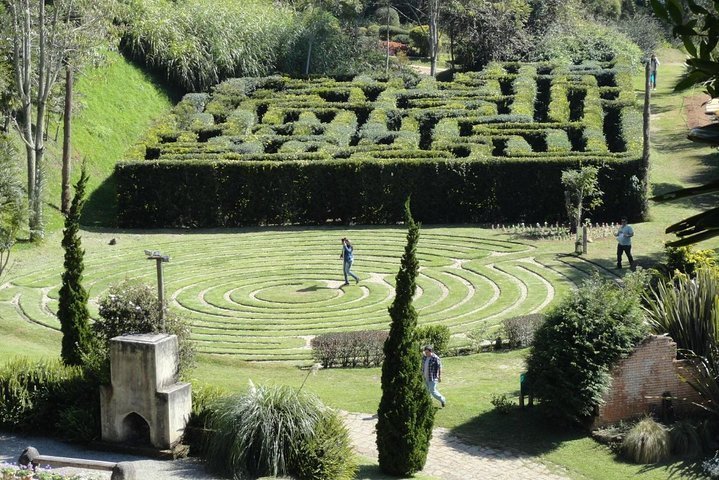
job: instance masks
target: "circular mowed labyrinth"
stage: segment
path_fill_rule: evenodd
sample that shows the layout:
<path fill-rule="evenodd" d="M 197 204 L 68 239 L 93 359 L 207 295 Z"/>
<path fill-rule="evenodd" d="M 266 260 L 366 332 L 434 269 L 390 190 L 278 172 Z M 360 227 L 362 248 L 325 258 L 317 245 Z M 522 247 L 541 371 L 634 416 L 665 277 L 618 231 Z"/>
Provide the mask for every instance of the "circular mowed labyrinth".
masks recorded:
<path fill-rule="evenodd" d="M 96 316 L 95 300 L 112 284 L 130 278 L 156 285 L 155 265 L 144 258 L 143 249 L 155 249 L 171 256 L 171 261 L 165 265 L 166 295 L 173 309 L 191 322 L 193 339 L 199 352 L 236 355 L 249 360 L 301 360 L 310 359 L 309 339 L 326 332 L 389 329 L 388 307 L 394 298 L 394 282 L 407 239 L 404 228 L 322 229 L 274 229 L 236 233 L 196 234 L 120 235 L 116 246 L 109 246 L 105 234 L 85 240 L 85 280 Z M 589 274 L 591 267 L 575 257 L 540 253 L 532 244 L 507 240 L 490 231 L 473 228 L 422 228 L 417 254 L 421 265 L 414 304 L 421 324 L 446 324 L 457 337 L 506 318 L 541 311 Z M 60 326 L 55 316 L 62 264 L 15 269 L 0 290 L 0 312 L 12 312 L 20 320 L 30 321 L 56 330 Z M 355 245 L 355 271 L 361 282 L 343 286 L 340 237 L 348 235 Z"/>

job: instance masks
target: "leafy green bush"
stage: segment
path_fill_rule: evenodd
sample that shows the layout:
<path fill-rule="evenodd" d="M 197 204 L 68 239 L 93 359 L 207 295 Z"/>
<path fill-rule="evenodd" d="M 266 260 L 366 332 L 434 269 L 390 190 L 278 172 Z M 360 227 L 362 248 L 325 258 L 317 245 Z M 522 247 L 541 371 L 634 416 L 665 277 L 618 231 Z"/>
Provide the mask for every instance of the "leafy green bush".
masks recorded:
<path fill-rule="evenodd" d="M 100 341 L 100 345 L 96 345 L 95 355 L 107 355 L 105 362 L 109 362 L 109 351 L 107 347 L 111 338 L 122 335 L 161 332 L 164 324 L 164 332 L 177 335 L 179 347 L 179 364 L 180 372 L 186 372 L 194 363 L 194 349 L 190 341 L 190 331 L 188 323 L 179 317 L 171 311 L 166 311 L 165 318 L 161 319 L 158 307 L 159 303 L 155 290 L 147 285 L 139 284 L 126 280 L 121 283 L 110 287 L 106 295 L 99 299 L 99 318 L 92 325 L 93 332 Z M 101 364 L 102 360 L 94 359 Z"/>
<path fill-rule="evenodd" d="M 534 54 L 538 60 L 549 60 L 570 63 L 579 63 L 586 60 L 608 61 L 619 55 L 626 55 L 634 66 L 639 65 L 642 54 L 638 46 L 623 34 L 609 27 L 590 20 L 576 18 L 568 24 L 564 25 L 558 24 L 545 35 L 536 47 Z"/>
<path fill-rule="evenodd" d="M 546 315 L 544 323 L 536 332 L 533 346 L 527 360 L 527 386 L 552 414 L 574 420 L 582 421 L 593 415 L 596 408 L 609 386 L 611 368 L 623 357 L 627 356 L 646 332 L 641 312 L 638 293 L 621 288 L 614 283 L 595 275 L 579 288 L 577 292 L 564 299 Z"/>
<path fill-rule="evenodd" d="M 80 367 L 66 366 L 59 361 L 46 361 L 34 362 L 24 359 L 17 359 L 0 366 L 0 427 L 38 434 L 54 434 L 70 439 L 87 441 L 97 437 L 100 429 L 99 418 L 99 391 L 96 385 L 84 375 Z"/>
<path fill-rule="evenodd" d="M 427 345 L 433 345 L 433 350 L 437 355 L 442 356 L 447 354 L 450 338 L 450 328 L 444 325 L 426 325 L 424 326 L 418 326 L 415 331 L 415 334 L 418 340 L 418 344 L 422 346 Z"/>
<path fill-rule="evenodd" d="M 429 53 L 429 25 L 421 25 L 412 28 L 409 32 L 409 36 L 411 41 L 410 45 L 416 52 L 420 56 L 427 56 Z"/>
<path fill-rule="evenodd" d="M 645 418 L 635 425 L 627 434 L 622 444 L 622 451 L 626 458 L 636 463 L 645 464 L 657 463 L 667 458 L 670 452 L 670 438 L 667 429 L 650 418 Z"/>
<path fill-rule="evenodd" d="M 252 385 L 248 393 L 221 398 L 211 408 L 207 420 L 208 435 L 204 453 L 208 465 L 212 470 L 237 477 L 252 476 L 298 474 L 302 471 L 301 479 L 330 479 L 325 474 L 337 474 L 343 479 L 357 468 L 352 456 L 347 431 L 337 425 L 336 413 L 327 410 L 317 397 L 296 390 L 286 386 L 270 387 Z"/>
<path fill-rule="evenodd" d="M 398 11 L 392 7 L 380 7 L 376 9 L 372 15 L 372 18 L 376 24 L 381 25 L 387 25 L 387 17 L 389 14 L 389 25 L 391 26 L 400 27 L 400 19 Z"/>
<path fill-rule="evenodd" d="M 500 395 L 496 394 L 492 394 L 490 402 L 498 413 L 505 415 L 511 412 L 511 411 L 515 405 L 508 397 L 507 394 L 502 394 Z"/>
<path fill-rule="evenodd" d="M 310 439 L 300 446 L 295 469 L 299 478 L 303 480 L 353 480 L 358 469 L 351 443 L 349 433 L 340 415 L 334 411 L 329 411 L 320 418 Z"/>
<path fill-rule="evenodd" d="M 675 271 L 692 276 L 699 269 L 716 267 L 719 259 L 715 250 L 709 249 L 695 250 L 690 246 L 682 247 L 668 247 L 665 249 L 666 261 L 666 270 L 671 277 Z"/>

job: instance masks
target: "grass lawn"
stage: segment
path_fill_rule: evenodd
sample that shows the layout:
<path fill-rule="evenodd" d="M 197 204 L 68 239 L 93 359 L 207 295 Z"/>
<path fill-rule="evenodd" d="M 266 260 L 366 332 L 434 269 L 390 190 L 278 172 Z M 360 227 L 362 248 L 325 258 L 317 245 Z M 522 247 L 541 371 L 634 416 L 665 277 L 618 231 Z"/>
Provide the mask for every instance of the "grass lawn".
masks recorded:
<path fill-rule="evenodd" d="M 102 293 L 109 284 L 130 276 L 154 284 L 154 266 L 144 259 L 143 248 L 166 250 L 173 258 L 167 266 L 168 296 L 181 311 L 196 322 L 196 338 L 203 353 L 191 376 L 196 383 L 217 385 L 231 391 L 246 389 L 249 382 L 301 385 L 309 371 L 296 366 L 309 364 L 309 352 L 297 338 L 299 330 L 318 331 L 331 327 L 322 322 L 329 318 L 337 329 L 378 326 L 383 320 L 404 239 L 402 228 L 353 227 L 349 228 L 289 228 L 191 232 L 121 232 L 91 228 L 82 233 L 86 252 L 86 279 L 92 298 Z M 565 255 L 573 250 L 571 241 L 528 241 L 511 237 L 498 231 L 469 226 L 454 227 L 424 226 L 420 237 L 421 294 L 417 299 L 421 321 L 451 321 L 453 331 L 459 335 L 477 327 L 472 321 L 489 312 L 494 326 L 504 317 L 548 307 L 596 267 L 606 275 L 625 274 L 611 271 L 616 245 L 612 237 L 590 243 L 589 254 L 581 259 Z M 505 393 L 516 398 L 526 350 L 445 358 L 445 381 L 440 388 L 448 399 L 448 407 L 438 412 L 436 425 L 450 429 L 472 443 L 510 449 L 563 467 L 572 478 L 606 479 L 633 478 L 649 479 L 692 478 L 681 462 L 649 467 L 626 464 L 581 432 L 546 422 L 535 410 L 517 411 L 505 416 L 492 412 L 491 395 Z M 0 281 L 0 359 L 23 354 L 35 358 L 58 355 L 60 337 L 53 317 L 62 262 L 58 222 L 51 222 L 48 237 L 42 246 L 20 245 L 14 253 L 14 263 L 9 275 Z M 681 109 L 687 94 L 671 94 L 670 87 L 680 72 L 679 59 L 663 53 L 659 88 L 653 98 L 652 188 L 656 194 L 683 186 L 695 185 L 717 177 L 715 149 L 687 142 Z M 87 92 L 87 138 L 83 141 L 79 126 L 76 147 L 97 160 L 96 189 L 87 210 L 88 222 L 104 221 L 113 214 L 104 179 L 124 146 L 131 144 L 145 126 L 102 153 L 116 130 L 106 120 L 122 114 L 103 111 L 102 92 Z M 380 369 L 323 370 L 308 378 L 305 388 L 333 406 L 355 412 L 376 412 L 380 394 Z M 707 196 L 651 206 L 651 221 L 635 224 L 635 256 L 643 266 L 660 259 L 664 242 L 671 238 L 663 233 L 667 225 L 716 203 L 716 197 Z M 355 241 L 361 286 L 340 290 L 333 282 L 340 282 L 339 237 L 347 235 Z M 245 362 L 267 344 L 295 362 Z M 362 478 L 383 478 L 368 459 L 362 466 Z M 170 102 L 156 91 L 149 96 L 158 100 L 152 111 L 159 112 Z M 711 240 L 701 247 L 717 247 L 719 241 Z M 314 317 L 314 323 L 302 323 L 305 316 Z M 115 247 L 107 245 L 112 237 L 118 241 Z M 124 104 L 120 93 L 114 101 Z"/>

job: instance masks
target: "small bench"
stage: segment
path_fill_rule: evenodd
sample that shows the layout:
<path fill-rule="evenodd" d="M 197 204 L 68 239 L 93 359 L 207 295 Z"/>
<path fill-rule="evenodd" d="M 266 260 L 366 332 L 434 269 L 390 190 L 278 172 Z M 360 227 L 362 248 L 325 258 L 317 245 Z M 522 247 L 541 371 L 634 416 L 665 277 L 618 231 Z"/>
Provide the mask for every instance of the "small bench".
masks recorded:
<path fill-rule="evenodd" d="M 18 464 L 24 467 L 33 469 L 39 465 L 46 465 L 55 468 L 68 467 L 106 471 L 112 471 L 111 480 L 136 480 L 135 467 L 131 462 L 119 462 L 119 463 L 103 461 L 54 456 L 44 455 L 40 455 L 37 449 L 33 447 L 27 447 L 21 454 L 18 460 Z"/>

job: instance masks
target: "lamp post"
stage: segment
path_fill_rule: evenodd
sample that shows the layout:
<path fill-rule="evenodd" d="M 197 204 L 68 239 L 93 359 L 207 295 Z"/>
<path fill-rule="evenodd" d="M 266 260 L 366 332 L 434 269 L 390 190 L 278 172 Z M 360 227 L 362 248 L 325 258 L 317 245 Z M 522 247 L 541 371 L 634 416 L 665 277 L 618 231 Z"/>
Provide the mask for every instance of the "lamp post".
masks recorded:
<path fill-rule="evenodd" d="M 170 257 L 161 253 L 158 251 L 145 250 L 144 252 L 148 260 L 156 260 L 158 294 L 159 312 L 161 323 L 161 328 L 164 333 L 165 330 L 165 313 L 164 290 L 163 262 L 164 263 L 170 262 Z"/>

